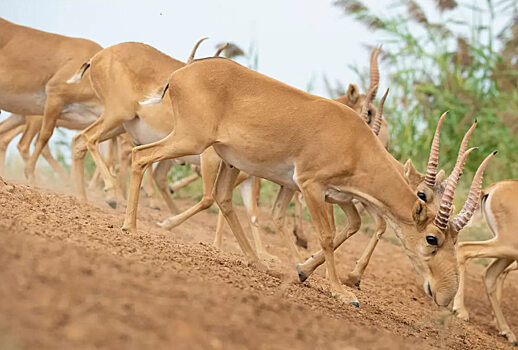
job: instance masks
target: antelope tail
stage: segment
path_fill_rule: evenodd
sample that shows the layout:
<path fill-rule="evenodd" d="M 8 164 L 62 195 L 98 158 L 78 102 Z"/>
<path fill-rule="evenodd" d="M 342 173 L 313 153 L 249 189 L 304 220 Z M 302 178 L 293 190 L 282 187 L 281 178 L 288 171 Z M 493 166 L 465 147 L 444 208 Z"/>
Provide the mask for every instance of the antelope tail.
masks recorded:
<path fill-rule="evenodd" d="M 140 104 L 138 105 L 147 106 L 157 105 L 161 104 L 164 97 L 169 87 L 169 80 L 166 84 L 153 93 L 149 95 L 144 100 L 137 102 Z"/>
<path fill-rule="evenodd" d="M 91 60 L 82 65 L 80 68 L 66 83 L 69 84 L 79 83 L 81 80 L 86 71 L 91 65 Z"/>

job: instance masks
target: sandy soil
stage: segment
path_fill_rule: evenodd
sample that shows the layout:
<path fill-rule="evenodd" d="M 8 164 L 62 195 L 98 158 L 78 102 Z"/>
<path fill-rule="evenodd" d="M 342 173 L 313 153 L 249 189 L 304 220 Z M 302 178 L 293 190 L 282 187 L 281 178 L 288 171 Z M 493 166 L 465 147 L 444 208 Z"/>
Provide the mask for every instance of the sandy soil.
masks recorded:
<path fill-rule="evenodd" d="M 155 222 L 166 217 L 167 213 L 141 207 L 139 214 L 139 234 L 133 235 L 121 232 L 124 207 L 113 211 L 99 199 L 93 198 L 88 205 L 80 202 L 60 189 L 52 191 L 0 180 L 0 349 L 79 349 L 102 348 L 125 349 L 372 349 L 503 349 L 512 348 L 494 329 L 489 305 L 479 276 L 483 267 L 472 263 L 468 269 L 466 301 L 473 321 L 465 323 L 451 316 L 446 309 L 436 307 L 424 294 L 407 258 L 399 247 L 390 242 L 390 236 L 379 244 L 362 283 L 362 290 L 356 292 L 362 306 L 358 309 L 341 303 L 328 294 L 322 270 L 303 284 L 298 282 L 294 268 L 287 263 L 287 254 L 273 228 L 268 211 L 262 210 L 260 218 L 269 251 L 283 259 L 282 263 L 271 264 L 272 273 L 264 273 L 247 267 L 232 236 L 227 231 L 222 252 L 211 246 L 216 220 L 215 211 L 202 213 L 170 232 L 156 227 Z M 368 233 L 359 233 L 339 249 L 338 258 L 342 276 L 351 269 L 369 239 Z M 518 332 L 517 289 L 518 274 L 511 274 L 506 284 L 503 306 L 511 326 Z M 186 209 L 193 201 L 179 200 L 179 206 Z M 306 256 L 318 245 L 313 238 Z M 306 221 L 306 231 L 311 232 L 311 225 Z"/>

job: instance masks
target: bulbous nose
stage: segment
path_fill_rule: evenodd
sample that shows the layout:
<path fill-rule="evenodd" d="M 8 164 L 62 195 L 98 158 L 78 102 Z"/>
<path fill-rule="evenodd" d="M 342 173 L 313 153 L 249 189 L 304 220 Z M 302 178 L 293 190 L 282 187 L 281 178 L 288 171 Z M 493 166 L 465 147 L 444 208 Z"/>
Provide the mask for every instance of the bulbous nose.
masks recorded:
<path fill-rule="evenodd" d="M 427 280 L 424 284 L 424 290 L 427 295 L 434 300 L 435 303 L 439 306 L 448 306 L 449 304 L 455 296 L 458 286 L 459 285 L 452 286 L 449 288 L 439 288 L 438 290 L 434 290 L 431 282 Z"/>

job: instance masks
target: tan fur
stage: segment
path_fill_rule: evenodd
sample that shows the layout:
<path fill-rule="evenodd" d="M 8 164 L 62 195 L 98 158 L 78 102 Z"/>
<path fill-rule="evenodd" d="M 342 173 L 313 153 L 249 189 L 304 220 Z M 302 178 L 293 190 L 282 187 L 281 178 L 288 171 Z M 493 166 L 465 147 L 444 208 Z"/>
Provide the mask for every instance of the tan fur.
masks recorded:
<path fill-rule="evenodd" d="M 464 304 L 464 283 L 465 266 L 468 261 L 475 258 L 495 258 L 484 272 L 483 279 L 488 297 L 496 319 L 496 325 L 499 332 L 515 345 L 518 345 L 516 337 L 510 328 L 503 314 L 500 303 L 503 281 L 508 272 L 515 268 L 518 260 L 518 208 L 516 204 L 518 200 L 518 180 L 505 180 L 496 183 L 483 190 L 481 208 L 488 226 L 495 237 L 487 241 L 461 242 L 458 246 L 458 257 L 460 277 L 459 291 L 455 297 L 453 309 L 457 316 L 465 320 L 469 320 L 469 315 Z"/>
<path fill-rule="evenodd" d="M 201 153 L 211 145 L 223 160 L 214 192 L 215 198 L 249 262 L 260 264 L 256 254 L 251 248 L 236 217 L 231 200 L 232 188 L 240 170 L 276 182 L 291 191 L 300 190 L 303 194 L 314 222 L 318 230 L 328 270 L 332 293 L 344 301 L 357 303 L 356 297 L 342 287 L 336 273 L 333 250 L 333 225 L 328 214 L 329 203 L 337 203 L 348 213 L 346 206 L 354 197 L 388 218 L 395 228 L 407 254 L 426 281 L 438 305 L 447 305 L 456 293 L 458 285 L 456 259 L 453 238 L 449 229 L 444 233 L 430 223 L 435 215 L 415 194 L 406 181 L 400 165 L 386 150 L 363 120 L 351 109 L 339 103 L 305 93 L 225 59 L 213 58 L 197 61 L 177 71 L 170 77 L 168 94 L 173 108 L 174 131 L 163 140 L 148 145 L 136 147 L 133 151 L 132 174 L 124 228 L 134 231 L 136 227 L 136 208 L 143 171 L 151 162 Z M 439 237 L 439 247 L 429 247 L 425 238 L 429 233 Z"/>
<path fill-rule="evenodd" d="M 65 119 L 72 121 L 80 119 L 87 124 L 91 123 L 99 113 L 99 104 L 87 81 L 72 85 L 65 83 L 79 65 L 102 49 L 98 44 L 88 40 L 68 37 L 45 32 L 22 26 L 0 19 L 0 76 L 0 109 L 22 115 L 43 115 L 43 122 L 34 151 L 26 165 L 26 175 L 33 180 L 35 164 L 39 156 L 51 135 L 58 118 Z"/>
<path fill-rule="evenodd" d="M 335 99 L 336 101 L 344 104 L 350 107 L 356 111 L 360 111 L 364 103 L 367 94 L 360 94 L 358 86 L 354 84 L 350 84 L 346 93 L 343 95 Z M 379 138 L 384 147 L 388 149 L 389 145 L 390 137 L 387 123 L 385 118 L 383 118 L 379 135 Z M 368 124 L 371 126 L 377 110 L 374 104 L 370 104 L 368 112 L 370 119 Z"/>

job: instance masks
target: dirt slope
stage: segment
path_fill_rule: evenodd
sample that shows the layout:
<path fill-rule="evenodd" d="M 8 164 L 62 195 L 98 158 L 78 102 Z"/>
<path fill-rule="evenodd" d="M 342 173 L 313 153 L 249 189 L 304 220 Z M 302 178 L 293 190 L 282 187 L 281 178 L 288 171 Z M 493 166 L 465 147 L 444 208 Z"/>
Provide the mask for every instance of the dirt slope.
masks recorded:
<path fill-rule="evenodd" d="M 286 262 L 271 265 L 272 273 L 263 273 L 246 266 L 233 239 L 228 232 L 224 240 L 224 251 L 218 251 L 211 246 L 216 219 L 216 214 L 204 212 L 169 233 L 155 226 L 156 221 L 165 217 L 166 213 L 143 208 L 139 212 L 139 234 L 133 235 L 120 232 L 124 208 L 113 210 L 94 199 L 92 204 L 83 204 L 71 196 L 0 180 L 0 348 L 17 349 L 87 349 L 91 348 L 158 349 L 366 349 L 503 349 L 511 347 L 496 332 L 480 279 L 481 265 L 473 265 L 469 267 L 467 302 L 473 321 L 464 323 L 450 316 L 445 310 L 434 306 L 421 290 L 420 283 L 400 248 L 387 241 L 381 242 L 357 294 L 361 304 L 359 309 L 341 304 L 328 294 L 322 271 L 303 284 L 298 283 L 293 267 L 285 268 Z M 337 253 L 342 275 L 349 271 L 370 237 L 360 232 Z M 518 331 L 516 276 L 511 275 L 505 289 L 504 306 L 511 325 Z M 277 235 L 264 233 L 270 252 L 285 260 L 287 255 Z M 270 226 L 269 212 L 263 211 L 260 217 L 263 226 Z M 178 201 L 181 208 L 191 205 L 192 201 Z M 311 225 L 306 222 L 306 230 L 311 232 Z M 310 248 L 317 247 L 314 239 Z"/>

